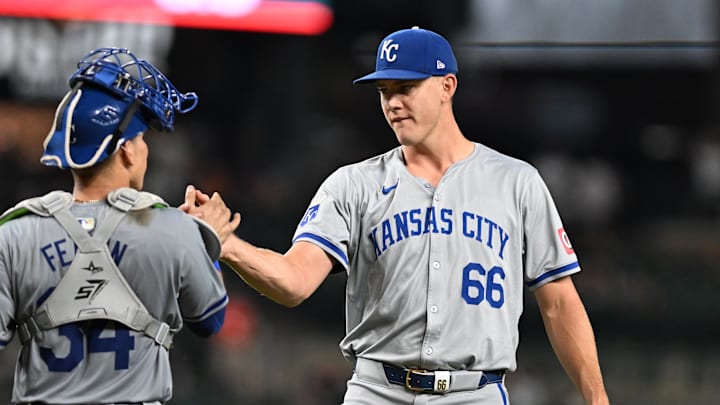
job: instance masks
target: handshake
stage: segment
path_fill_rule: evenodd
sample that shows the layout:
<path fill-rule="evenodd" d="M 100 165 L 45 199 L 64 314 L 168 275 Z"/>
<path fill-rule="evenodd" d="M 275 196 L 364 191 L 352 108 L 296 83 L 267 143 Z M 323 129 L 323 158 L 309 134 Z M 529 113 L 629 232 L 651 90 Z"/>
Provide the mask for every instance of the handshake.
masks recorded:
<path fill-rule="evenodd" d="M 215 192 L 210 196 L 200 190 L 196 189 L 193 185 L 188 185 L 186 189 L 184 202 L 178 208 L 189 215 L 193 216 L 203 221 L 213 228 L 218 235 L 222 245 L 230 237 L 240 224 L 241 216 L 238 212 L 233 213 L 227 206 L 219 193 Z"/>

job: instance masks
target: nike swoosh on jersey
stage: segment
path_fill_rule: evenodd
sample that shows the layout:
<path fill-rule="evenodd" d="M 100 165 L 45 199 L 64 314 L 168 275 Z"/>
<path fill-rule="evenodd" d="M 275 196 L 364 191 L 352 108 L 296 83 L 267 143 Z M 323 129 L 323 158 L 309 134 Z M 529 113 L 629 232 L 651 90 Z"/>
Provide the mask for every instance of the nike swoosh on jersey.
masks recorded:
<path fill-rule="evenodd" d="M 383 186 L 381 190 L 384 195 L 387 195 L 395 189 L 397 188 L 399 181 L 394 184 L 395 185 L 387 186 Z"/>

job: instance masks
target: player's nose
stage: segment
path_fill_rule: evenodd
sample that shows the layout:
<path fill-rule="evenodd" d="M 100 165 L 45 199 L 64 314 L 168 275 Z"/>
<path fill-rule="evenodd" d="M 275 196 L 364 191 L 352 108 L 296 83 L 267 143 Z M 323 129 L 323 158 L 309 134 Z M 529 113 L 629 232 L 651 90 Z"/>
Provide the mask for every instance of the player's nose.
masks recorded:
<path fill-rule="evenodd" d="M 400 94 L 396 93 L 388 93 L 385 97 L 385 103 L 386 108 L 388 111 L 397 110 L 401 109 L 403 105 Z"/>

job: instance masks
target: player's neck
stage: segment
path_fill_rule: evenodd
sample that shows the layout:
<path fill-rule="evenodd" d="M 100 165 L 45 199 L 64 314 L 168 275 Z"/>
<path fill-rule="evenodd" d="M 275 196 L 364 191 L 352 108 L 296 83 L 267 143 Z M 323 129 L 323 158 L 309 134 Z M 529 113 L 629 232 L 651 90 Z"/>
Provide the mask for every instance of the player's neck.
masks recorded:
<path fill-rule="evenodd" d="M 104 188 L 79 188 L 75 187 L 73 190 L 73 197 L 76 202 L 91 202 L 98 201 L 106 199 L 107 196 L 111 190 Z"/>
<path fill-rule="evenodd" d="M 108 163 L 94 171 L 95 167 L 85 171 L 73 171 L 74 186 L 73 189 L 73 196 L 76 201 L 93 201 L 104 200 L 110 192 L 118 188 L 131 186 L 130 172 L 120 165 L 115 160 Z"/>
<path fill-rule="evenodd" d="M 436 145 L 426 143 L 410 146 L 403 146 L 402 149 L 407 170 L 415 176 L 425 180 L 434 186 L 436 186 L 442 177 L 449 168 L 456 163 L 467 158 L 474 151 L 475 144 L 461 135 L 450 139 L 441 139 Z"/>
<path fill-rule="evenodd" d="M 114 190 L 123 187 L 127 187 L 130 185 L 126 182 L 118 181 L 114 181 L 110 179 L 97 179 L 88 183 L 82 182 L 76 182 L 73 189 L 73 198 L 78 202 L 89 202 L 102 200 L 106 199 L 107 195 Z"/>

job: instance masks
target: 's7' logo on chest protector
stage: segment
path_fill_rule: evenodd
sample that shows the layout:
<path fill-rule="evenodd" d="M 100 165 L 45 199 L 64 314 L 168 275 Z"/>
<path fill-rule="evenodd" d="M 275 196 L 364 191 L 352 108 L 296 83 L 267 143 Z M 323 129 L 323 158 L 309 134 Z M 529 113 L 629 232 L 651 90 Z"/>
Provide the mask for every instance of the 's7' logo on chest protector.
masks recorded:
<path fill-rule="evenodd" d="M 95 299 L 100 292 L 110 281 L 103 279 L 102 280 L 96 279 L 89 279 L 85 281 L 89 284 L 81 286 L 78 290 L 75 296 L 75 300 L 88 299 L 90 303 Z"/>

